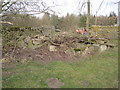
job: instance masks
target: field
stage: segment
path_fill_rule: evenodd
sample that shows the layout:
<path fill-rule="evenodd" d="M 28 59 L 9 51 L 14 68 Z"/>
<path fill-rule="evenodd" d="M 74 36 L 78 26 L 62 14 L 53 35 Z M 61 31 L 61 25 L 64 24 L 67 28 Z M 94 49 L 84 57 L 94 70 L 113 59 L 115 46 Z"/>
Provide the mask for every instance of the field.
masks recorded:
<path fill-rule="evenodd" d="M 81 58 L 80 56 L 72 60 L 74 58 L 70 58 L 71 60 L 65 60 L 63 59 L 68 59 L 67 57 L 61 58 L 61 56 L 60 56 L 57 58 L 53 56 L 50 57 L 54 58 L 54 60 L 51 60 L 51 58 L 49 62 L 48 60 L 43 61 L 42 59 L 34 60 L 38 58 L 26 58 L 30 60 L 19 58 L 19 62 L 15 63 L 16 62 L 8 63 L 3 63 L 3 78 L 2 76 L 3 82 L 3 88 L 46 88 L 50 87 L 54 88 L 116 88 L 118 87 L 118 41 L 116 31 L 110 30 L 112 31 L 104 30 L 96 33 L 101 33 L 97 36 L 100 38 L 102 37 L 111 38 L 109 41 L 110 44 L 114 44 L 117 45 L 117 46 L 110 48 L 109 48 L 101 53 L 92 53 L 91 55 L 85 54 L 85 56 Z M 59 55 L 60 52 L 57 54 L 54 53 L 54 55 Z M 50 59 L 46 57 L 45 57 L 46 59 Z M 59 58 L 61 59 L 63 60 L 59 60 Z M 71 56 L 73 54 L 72 52 Z M 105 32 L 110 32 L 108 33 Z"/>

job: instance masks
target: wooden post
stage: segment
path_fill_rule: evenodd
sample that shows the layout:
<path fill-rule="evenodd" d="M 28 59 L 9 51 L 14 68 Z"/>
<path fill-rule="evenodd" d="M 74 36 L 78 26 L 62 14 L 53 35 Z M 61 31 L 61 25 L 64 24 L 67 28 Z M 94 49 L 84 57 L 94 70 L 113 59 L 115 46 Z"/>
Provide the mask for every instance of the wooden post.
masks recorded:
<path fill-rule="evenodd" d="M 88 11 L 86 24 L 86 29 L 89 30 L 90 20 L 90 0 L 88 0 L 87 4 L 88 8 L 87 7 L 88 10 L 86 11 Z"/>
<path fill-rule="evenodd" d="M 120 0 L 118 3 L 118 25 L 120 28 Z"/>
<path fill-rule="evenodd" d="M 0 59 L 2 59 L 2 24 L 0 23 Z M 2 12 L 2 1 L 0 1 L 0 12 Z M 2 15 L 0 16 L 0 21 L 2 21 Z M 2 14 L 2 13 L 1 13 Z"/>
<path fill-rule="evenodd" d="M 118 31 L 119 29 L 118 38 L 118 44 L 120 44 L 120 39 L 119 41 L 120 35 L 120 0 L 118 3 Z M 120 49 L 119 47 L 118 53 L 120 53 Z M 120 56 L 119 57 L 120 59 Z"/>
<path fill-rule="evenodd" d="M 51 39 L 54 40 L 55 40 L 55 29 L 53 25 L 51 28 Z"/>
<path fill-rule="evenodd" d="M 1 63 L 2 59 L 1 61 L 2 57 L 2 31 L 1 33 L 2 29 L 2 25 L 0 23 L 0 89 L 2 89 L 2 61 Z M 0 3 L 0 13 L 2 13 L 2 4 L 3 0 L 1 0 Z M 2 21 L 2 14 L 0 17 L 0 21 Z"/>
<path fill-rule="evenodd" d="M 95 25 L 97 25 L 97 14 L 95 17 Z"/>

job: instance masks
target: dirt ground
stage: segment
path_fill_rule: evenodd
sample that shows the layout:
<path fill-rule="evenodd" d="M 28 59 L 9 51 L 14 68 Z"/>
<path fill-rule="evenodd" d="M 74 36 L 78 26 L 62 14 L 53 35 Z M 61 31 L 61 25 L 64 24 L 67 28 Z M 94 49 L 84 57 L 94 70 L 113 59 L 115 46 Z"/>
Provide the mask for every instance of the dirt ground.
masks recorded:
<path fill-rule="evenodd" d="M 34 49 L 34 50 L 29 48 L 28 50 L 28 48 L 22 49 L 22 50 L 18 48 L 17 50 L 18 54 L 17 52 L 15 55 L 16 58 L 25 59 L 41 60 L 47 61 L 56 60 L 69 60 L 73 59 L 73 56 L 69 53 L 65 53 L 64 48 L 60 48 L 59 46 L 59 50 L 55 51 L 49 51 L 48 47 L 49 46 L 45 45 L 39 48 Z"/>

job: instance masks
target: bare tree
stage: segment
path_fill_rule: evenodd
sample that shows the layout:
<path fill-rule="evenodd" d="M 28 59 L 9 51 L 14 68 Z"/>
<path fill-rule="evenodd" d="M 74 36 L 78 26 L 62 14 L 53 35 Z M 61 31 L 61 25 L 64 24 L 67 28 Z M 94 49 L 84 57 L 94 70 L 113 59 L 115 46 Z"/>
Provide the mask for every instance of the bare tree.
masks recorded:
<path fill-rule="evenodd" d="M 55 7 L 60 5 L 58 5 L 54 4 L 54 1 L 53 3 L 51 6 L 49 5 L 45 2 L 41 0 L 37 1 L 33 2 L 35 1 L 30 2 L 29 0 L 29 2 L 27 1 L 20 2 L 20 1 L 13 2 L 10 0 L 6 2 L 1 2 L 2 6 L 2 13 L 1 11 L 2 16 L 4 16 L 8 14 L 27 14 L 31 15 L 45 13 L 47 12 L 52 13 L 59 13 L 57 12 L 56 12 L 52 9 Z"/>

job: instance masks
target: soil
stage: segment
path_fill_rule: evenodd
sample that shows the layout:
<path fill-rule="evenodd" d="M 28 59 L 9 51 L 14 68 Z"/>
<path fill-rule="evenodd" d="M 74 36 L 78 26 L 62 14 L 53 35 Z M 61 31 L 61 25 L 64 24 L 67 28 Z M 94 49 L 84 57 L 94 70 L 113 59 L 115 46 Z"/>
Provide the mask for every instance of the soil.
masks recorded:
<path fill-rule="evenodd" d="M 44 45 L 44 46 L 34 49 L 27 48 L 23 49 L 19 49 L 19 48 L 15 51 L 19 53 L 15 53 L 14 57 L 15 55 L 15 58 L 19 59 L 17 58 L 22 59 L 30 59 L 42 61 L 47 61 L 60 60 L 65 61 L 66 60 L 70 60 L 74 59 L 73 55 L 71 53 L 67 53 L 65 52 L 65 48 L 62 48 L 58 46 L 57 49 L 57 51 L 49 51 L 48 46 L 49 45 Z"/>

